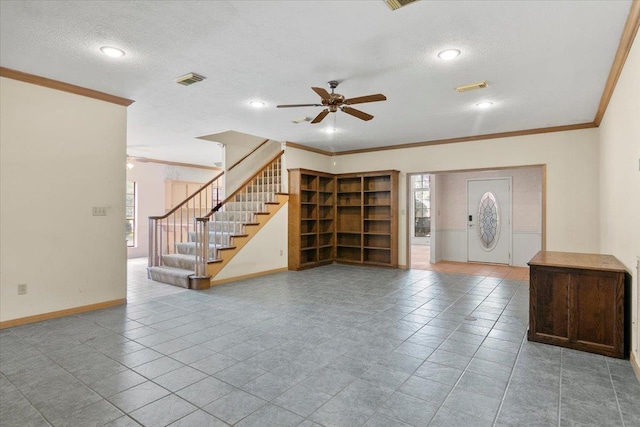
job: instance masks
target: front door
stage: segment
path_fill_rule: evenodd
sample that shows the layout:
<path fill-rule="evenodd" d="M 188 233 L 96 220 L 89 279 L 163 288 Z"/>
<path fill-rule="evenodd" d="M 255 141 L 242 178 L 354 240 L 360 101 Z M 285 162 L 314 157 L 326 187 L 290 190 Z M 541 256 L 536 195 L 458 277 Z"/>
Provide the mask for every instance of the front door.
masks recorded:
<path fill-rule="evenodd" d="M 494 263 L 511 265 L 511 178 L 496 178 L 494 179 L 479 179 L 467 180 L 467 223 L 468 261 L 475 262 Z"/>

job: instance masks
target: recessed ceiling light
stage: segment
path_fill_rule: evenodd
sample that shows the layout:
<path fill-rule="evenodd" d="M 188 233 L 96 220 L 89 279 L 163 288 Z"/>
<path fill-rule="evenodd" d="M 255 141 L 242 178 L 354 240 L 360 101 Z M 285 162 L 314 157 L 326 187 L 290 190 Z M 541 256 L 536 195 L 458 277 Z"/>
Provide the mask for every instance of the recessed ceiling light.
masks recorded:
<path fill-rule="evenodd" d="M 107 56 L 116 58 L 117 57 L 121 57 L 125 55 L 125 53 L 123 50 L 113 47 L 108 46 L 104 46 L 99 49 Z"/>
<path fill-rule="evenodd" d="M 438 57 L 441 59 L 446 60 L 450 60 L 454 59 L 460 55 L 460 50 L 454 49 L 448 49 L 442 51 L 438 53 Z"/>
<path fill-rule="evenodd" d="M 493 104 L 492 102 L 484 101 L 486 102 L 481 102 L 476 104 L 476 107 L 483 109 L 486 109 L 492 106 Z"/>
<path fill-rule="evenodd" d="M 261 108 L 265 106 L 265 103 L 261 101 L 255 100 L 250 102 L 250 105 L 255 108 Z"/>
<path fill-rule="evenodd" d="M 324 129 L 324 132 L 331 134 L 335 133 L 338 131 L 334 128 L 332 127 L 328 127 Z"/>

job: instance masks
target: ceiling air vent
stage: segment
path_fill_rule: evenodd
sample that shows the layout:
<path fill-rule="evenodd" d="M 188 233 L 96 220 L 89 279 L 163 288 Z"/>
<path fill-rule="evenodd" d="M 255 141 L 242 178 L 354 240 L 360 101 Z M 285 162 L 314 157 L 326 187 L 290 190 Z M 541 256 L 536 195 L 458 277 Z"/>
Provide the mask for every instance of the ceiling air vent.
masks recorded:
<path fill-rule="evenodd" d="M 178 83 L 182 85 L 188 86 L 198 82 L 202 81 L 207 78 L 206 77 L 199 75 L 195 73 L 189 73 L 176 79 L 176 83 Z"/>
<path fill-rule="evenodd" d="M 461 93 L 464 92 L 472 90 L 485 88 L 488 86 L 486 81 L 482 81 L 482 82 L 475 83 L 467 85 L 456 87 L 456 90 Z"/>
<path fill-rule="evenodd" d="M 417 0 L 385 0 L 385 2 L 390 9 L 392 10 L 396 10 L 407 5 L 419 1 Z"/>

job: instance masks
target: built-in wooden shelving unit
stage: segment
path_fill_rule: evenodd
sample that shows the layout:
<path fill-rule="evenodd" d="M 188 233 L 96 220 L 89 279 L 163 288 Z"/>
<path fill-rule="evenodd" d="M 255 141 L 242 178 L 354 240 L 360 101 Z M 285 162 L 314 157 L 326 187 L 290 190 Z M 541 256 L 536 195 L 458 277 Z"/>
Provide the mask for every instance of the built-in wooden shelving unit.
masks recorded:
<path fill-rule="evenodd" d="M 397 267 L 397 239 L 398 171 L 382 171 L 335 175 L 301 169 L 289 170 L 289 191 L 290 197 L 289 220 L 289 269 L 296 270 L 311 267 L 334 261 L 346 263 Z"/>
<path fill-rule="evenodd" d="M 298 169 L 289 173 L 289 189 L 292 193 L 289 200 L 289 267 L 296 270 L 307 268 L 333 262 L 335 204 L 335 179 L 333 175 L 314 171 Z"/>

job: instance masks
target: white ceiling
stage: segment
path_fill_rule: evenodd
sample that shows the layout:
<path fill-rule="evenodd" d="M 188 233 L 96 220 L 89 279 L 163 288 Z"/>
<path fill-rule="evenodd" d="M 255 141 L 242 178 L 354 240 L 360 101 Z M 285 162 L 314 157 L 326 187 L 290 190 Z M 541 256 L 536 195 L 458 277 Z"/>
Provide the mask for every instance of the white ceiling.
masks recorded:
<path fill-rule="evenodd" d="M 630 7 L 631 1 L 421 1 L 392 12 L 383 1 L 70 1 L 0 1 L 0 65 L 135 100 L 128 110 L 128 151 L 129 155 L 211 165 L 221 160 L 219 145 L 196 137 L 230 130 L 336 151 L 589 122 L 593 121 Z M 322 108 L 275 109 L 276 104 L 317 103 L 319 99 L 310 86 L 324 86 L 333 79 L 341 81 L 338 92 L 351 97 L 383 92 L 389 100 L 355 106 L 376 117 L 367 123 L 341 112 L 328 116 L 321 124 L 291 123 L 292 119 L 317 115 Z M 203 74 L 208 80 L 186 88 L 175 83 L 173 79 L 189 72 Z M 107 44 L 127 51 L 122 59 L 107 58 L 98 49 Z M 485 80 L 489 88 L 460 94 L 454 87 Z M 456 60 L 444 62 L 436 54 L 446 48 L 457 48 L 463 52 Z M 480 110 L 474 105 L 486 99 L 495 103 L 489 110 Z M 268 104 L 260 110 L 248 106 L 249 101 L 259 99 Z M 322 131 L 329 125 L 339 129 L 334 135 Z"/>

